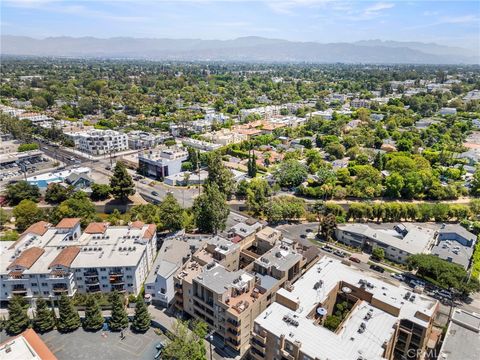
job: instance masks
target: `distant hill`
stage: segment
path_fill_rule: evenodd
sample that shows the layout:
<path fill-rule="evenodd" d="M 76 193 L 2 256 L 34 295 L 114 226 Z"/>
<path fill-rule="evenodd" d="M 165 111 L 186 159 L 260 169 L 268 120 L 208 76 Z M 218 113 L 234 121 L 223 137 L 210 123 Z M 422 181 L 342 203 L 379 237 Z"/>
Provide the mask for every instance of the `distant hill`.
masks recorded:
<path fill-rule="evenodd" d="M 103 39 L 91 37 L 53 37 L 41 39 L 20 36 L 2 35 L 0 49 L 2 55 L 47 56 L 93 58 L 121 58 L 158 60 L 225 61 L 277 62 L 352 63 L 405 63 L 428 64 L 452 64 L 456 63 L 473 64 L 480 64 L 480 55 L 467 49 L 415 42 L 401 42 L 372 40 L 353 43 L 336 43 L 298 42 L 258 37 L 244 37 L 232 40 L 166 39 L 132 38 L 122 37 Z"/>

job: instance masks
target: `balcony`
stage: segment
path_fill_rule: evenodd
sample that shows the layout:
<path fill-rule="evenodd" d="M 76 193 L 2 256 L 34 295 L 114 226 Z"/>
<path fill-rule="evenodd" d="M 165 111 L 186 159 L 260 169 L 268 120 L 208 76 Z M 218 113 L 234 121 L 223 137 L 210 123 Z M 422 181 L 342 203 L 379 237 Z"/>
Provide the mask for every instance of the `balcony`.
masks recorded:
<path fill-rule="evenodd" d="M 23 287 L 13 287 L 11 293 L 14 295 L 22 296 L 26 296 L 27 294 L 27 289 Z"/>
<path fill-rule="evenodd" d="M 251 339 L 250 344 L 251 344 L 251 348 L 256 350 L 257 352 L 263 356 L 264 355 L 266 350 L 266 346 L 262 344 L 259 344 L 255 339 Z"/>
<path fill-rule="evenodd" d="M 281 353 L 282 357 L 288 360 L 295 360 L 295 357 L 288 352 L 284 349 L 281 349 Z"/>
<path fill-rule="evenodd" d="M 88 286 L 97 285 L 99 285 L 99 281 L 98 277 L 96 278 L 90 278 L 85 280 L 85 284 Z"/>
<path fill-rule="evenodd" d="M 111 275 L 109 279 L 109 280 L 111 284 L 122 285 L 125 283 L 123 277 L 124 276 L 113 276 Z"/>
<path fill-rule="evenodd" d="M 262 332 L 264 336 L 262 336 L 262 334 L 258 334 L 254 332 L 252 332 L 252 340 L 255 339 L 255 341 L 264 346 L 265 345 L 267 341 L 265 331 L 263 329 Z"/>
<path fill-rule="evenodd" d="M 264 355 L 259 352 L 258 351 L 256 348 L 250 348 L 250 354 L 253 359 L 258 360 L 262 360 L 264 359 Z"/>
<path fill-rule="evenodd" d="M 84 276 L 87 277 L 98 277 L 98 272 L 95 270 L 91 270 L 93 271 L 88 271 L 84 272 Z"/>
<path fill-rule="evenodd" d="M 66 284 L 61 284 L 57 285 L 54 285 L 52 288 L 53 291 L 55 295 L 64 293 L 68 293 L 68 286 L 67 288 Z"/>
<path fill-rule="evenodd" d="M 123 284 L 112 284 L 111 291 L 124 292 L 127 290 L 125 289 Z"/>
<path fill-rule="evenodd" d="M 97 284 L 98 285 L 88 286 L 87 287 L 86 292 L 88 293 L 92 293 L 101 292 L 100 286 Z"/>

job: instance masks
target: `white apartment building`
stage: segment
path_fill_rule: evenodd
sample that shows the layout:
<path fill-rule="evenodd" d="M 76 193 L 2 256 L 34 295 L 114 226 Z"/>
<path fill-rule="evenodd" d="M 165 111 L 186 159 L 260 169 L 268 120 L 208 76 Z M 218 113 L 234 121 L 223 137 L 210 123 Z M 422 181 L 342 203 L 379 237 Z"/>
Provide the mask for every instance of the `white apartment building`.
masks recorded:
<path fill-rule="evenodd" d="M 0 104 L 0 111 L 7 114 L 11 116 L 17 117 L 24 113 L 25 111 L 25 110 L 12 107 Z"/>
<path fill-rule="evenodd" d="M 128 135 L 112 130 L 89 130 L 89 131 L 73 134 L 73 139 L 78 150 L 93 155 L 106 155 L 112 153 L 128 150 Z"/>
<path fill-rule="evenodd" d="M 50 298 L 64 294 L 71 296 L 77 293 L 110 292 L 114 290 L 137 295 L 154 261 L 156 248 L 156 225 L 136 221 L 127 226 L 111 226 L 107 223 L 90 223 L 82 234 L 79 218 L 65 218 L 55 226 L 43 221 L 33 224 L 14 242 L 2 242 L 0 257 L 0 301 L 8 301 L 14 295 L 24 296 L 28 300 L 39 297 Z"/>
<path fill-rule="evenodd" d="M 204 151 L 213 151 L 218 149 L 222 147 L 222 146 L 223 145 L 219 144 L 212 143 L 205 141 L 189 138 L 184 138 L 183 140 L 182 138 L 182 143 L 186 146 L 192 147 L 192 148 Z"/>
<path fill-rule="evenodd" d="M 140 153 L 138 157 L 140 173 L 145 176 L 149 176 L 161 180 L 170 175 L 173 175 L 181 172 L 182 163 L 188 159 L 188 151 L 182 147 L 175 147 L 173 148 L 169 148 L 158 150 L 152 150 Z"/>
<path fill-rule="evenodd" d="M 191 253 L 190 244 L 186 241 L 177 239 L 173 239 L 164 242 L 152 267 L 152 269 L 145 282 L 145 295 L 150 297 L 153 304 L 167 307 L 173 302 L 175 295 L 174 276 L 179 268 L 188 260 Z"/>
<path fill-rule="evenodd" d="M 130 149 L 148 149 L 153 148 L 160 144 L 165 140 L 170 137 L 168 134 L 163 134 L 159 135 L 146 132 L 142 131 L 132 131 L 127 134 L 128 140 L 128 145 Z"/>

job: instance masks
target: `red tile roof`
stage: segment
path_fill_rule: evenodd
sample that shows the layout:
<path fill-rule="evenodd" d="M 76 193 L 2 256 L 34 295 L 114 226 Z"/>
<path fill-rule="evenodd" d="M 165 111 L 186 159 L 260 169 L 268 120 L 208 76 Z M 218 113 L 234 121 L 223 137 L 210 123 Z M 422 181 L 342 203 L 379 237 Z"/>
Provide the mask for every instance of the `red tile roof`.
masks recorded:
<path fill-rule="evenodd" d="M 64 218 L 56 225 L 56 229 L 57 228 L 69 229 L 74 227 L 79 223 L 81 219 L 79 218 Z"/>
<path fill-rule="evenodd" d="M 57 358 L 33 329 L 28 329 L 23 332 L 15 337 L 11 338 L 0 344 L 0 348 L 7 344 L 11 344 L 13 340 L 23 337 L 25 340 L 38 356 L 39 360 L 58 360 Z"/>
<path fill-rule="evenodd" d="M 45 233 L 51 225 L 51 224 L 45 221 L 40 221 L 31 225 L 24 231 L 19 239 L 9 247 L 9 249 L 13 249 L 20 242 L 23 237 L 24 236 L 28 234 L 34 234 L 40 236 L 44 235 Z"/>
<path fill-rule="evenodd" d="M 44 249 L 37 247 L 32 247 L 25 250 L 9 265 L 7 269 L 10 269 L 14 267 L 19 266 L 29 269 L 40 257 L 45 251 Z"/>
<path fill-rule="evenodd" d="M 106 230 L 109 224 L 108 222 L 92 222 L 94 223 L 90 223 L 86 228 L 84 232 L 90 234 L 103 234 Z"/>
<path fill-rule="evenodd" d="M 80 248 L 75 246 L 71 246 L 61 250 L 60 252 L 51 263 L 50 262 L 49 268 L 60 265 L 60 266 L 69 267 L 80 251 Z"/>
<path fill-rule="evenodd" d="M 154 224 L 149 224 L 148 227 L 145 232 L 143 236 L 144 239 L 151 239 L 156 233 L 156 225 Z"/>
<path fill-rule="evenodd" d="M 143 222 L 138 220 L 136 221 L 135 221 L 130 224 L 131 228 L 135 228 L 139 229 L 144 228 L 142 227 L 146 224 Z"/>
<path fill-rule="evenodd" d="M 45 233 L 51 225 L 51 224 L 45 221 L 40 221 L 38 222 L 33 224 L 28 227 L 23 233 L 24 234 L 32 233 L 40 236 L 45 234 Z"/>

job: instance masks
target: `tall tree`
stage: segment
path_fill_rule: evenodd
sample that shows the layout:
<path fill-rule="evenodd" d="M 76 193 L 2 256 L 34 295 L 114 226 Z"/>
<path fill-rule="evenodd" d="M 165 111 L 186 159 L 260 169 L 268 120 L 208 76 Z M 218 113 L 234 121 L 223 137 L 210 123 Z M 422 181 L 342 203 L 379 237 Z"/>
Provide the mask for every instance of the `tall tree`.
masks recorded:
<path fill-rule="evenodd" d="M 39 202 L 38 201 L 40 197 L 40 192 L 38 186 L 32 185 L 25 181 L 20 181 L 13 184 L 8 185 L 6 189 L 6 199 L 11 206 L 14 206 L 18 204 L 23 200 L 27 199 L 35 202 Z"/>
<path fill-rule="evenodd" d="M 226 196 L 220 192 L 219 188 L 216 183 L 204 185 L 204 192 L 195 199 L 193 208 L 195 216 L 196 224 L 200 231 L 216 234 L 220 230 L 226 229 L 226 221 L 229 213 L 229 209 L 226 200 Z"/>
<path fill-rule="evenodd" d="M 22 232 L 34 223 L 39 221 L 44 218 L 44 213 L 42 209 L 40 209 L 36 203 L 30 200 L 26 199 L 21 201 L 18 205 L 14 207 L 13 211 L 13 215 L 15 218 L 15 223 L 17 228 L 19 232 Z"/>
<path fill-rule="evenodd" d="M 146 332 L 150 328 L 151 320 L 150 315 L 143 299 L 140 295 L 136 300 L 135 314 L 132 323 L 132 327 L 134 331 L 141 332 Z"/>
<path fill-rule="evenodd" d="M 246 204 L 249 210 L 253 212 L 254 216 L 262 214 L 269 199 L 272 193 L 272 189 L 266 180 L 258 178 L 254 178 L 249 184 L 246 193 L 247 197 Z"/>
<path fill-rule="evenodd" d="M 135 194 L 134 182 L 131 177 L 128 173 L 125 166 L 122 162 L 117 162 L 114 170 L 113 175 L 110 179 L 110 185 L 112 194 L 115 199 L 120 200 L 124 202 L 128 201 L 128 196 Z"/>
<path fill-rule="evenodd" d="M 121 295 L 115 290 L 110 297 L 110 301 L 112 308 L 111 313 L 111 317 L 109 322 L 109 326 L 111 330 L 115 331 L 119 331 L 123 329 L 127 328 L 129 322 L 127 313 L 125 309 L 124 303 L 124 299 L 123 295 Z"/>
<path fill-rule="evenodd" d="M 285 187 L 290 188 L 299 186 L 307 177 L 308 174 L 306 166 L 302 164 L 296 160 L 288 160 L 283 162 L 279 167 L 275 173 L 275 178 L 278 182 L 281 187 Z"/>
<path fill-rule="evenodd" d="M 36 303 L 36 315 L 33 322 L 33 326 L 36 331 L 40 333 L 51 331 L 55 327 L 56 319 L 55 315 L 52 309 L 49 308 L 47 302 L 43 298 L 39 298 Z"/>
<path fill-rule="evenodd" d="M 101 311 L 100 307 L 98 303 L 93 295 L 88 295 L 85 305 L 86 306 L 85 311 L 85 317 L 82 325 L 85 330 L 90 331 L 96 331 L 102 328 L 104 322 L 104 318 Z"/>
<path fill-rule="evenodd" d="M 65 295 L 61 295 L 59 302 L 59 315 L 57 327 L 60 332 L 70 332 L 75 330 L 79 328 L 81 324 L 80 317 L 77 310 L 72 303 L 70 298 Z"/>
<path fill-rule="evenodd" d="M 182 229 L 184 224 L 184 211 L 177 201 L 175 197 L 170 193 L 168 193 L 164 200 L 161 203 L 158 210 L 160 219 L 164 229 L 172 231 L 176 231 Z"/>
<path fill-rule="evenodd" d="M 45 201 L 46 201 L 51 204 L 56 204 L 60 203 L 68 198 L 70 194 L 72 189 L 66 188 L 63 186 L 57 183 L 52 183 L 48 185 L 45 195 Z"/>
<path fill-rule="evenodd" d="M 192 324 L 193 331 L 190 331 L 187 323 L 177 320 L 172 334 L 170 334 L 170 340 L 166 346 L 162 354 L 162 358 L 169 360 L 206 360 L 206 350 L 204 340 L 208 329 L 206 323 L 202 322 L 195 322 Z"/>
<path fill-rule="evenodd" d="M 28 328 L 30 321 L 27 312 L 28 307 L 23 297 L 18 296 L 14 296 L 10 301 L 8 305 L 8 311 L 9 317 L 6 326 L 6 330 L 9 335 L 16 335 L 22 332 Z"/>
<path fill-rule="evenodd" d="M 247 170 L 248 170 L 248 176 L 252 178 L 255 178 L 257 173 L 257 169 L 256 158 L 255 154 L 250 155 L 252 156 L 249 155 Z"/>
<path fill-rule="evenodd" d="M 235 189 L 235 185 L 232 172 L 228 169 L 227 169 L 223 163 L 221 154 L 217 152 L 214 152 L 209 155 L 207 159 L 208 171 L 208 176 L 206 184 L 211 184 L 215 183 L 218 187 L 221 193 L 225 195 L 228 200 L 233 193 Z"/>

